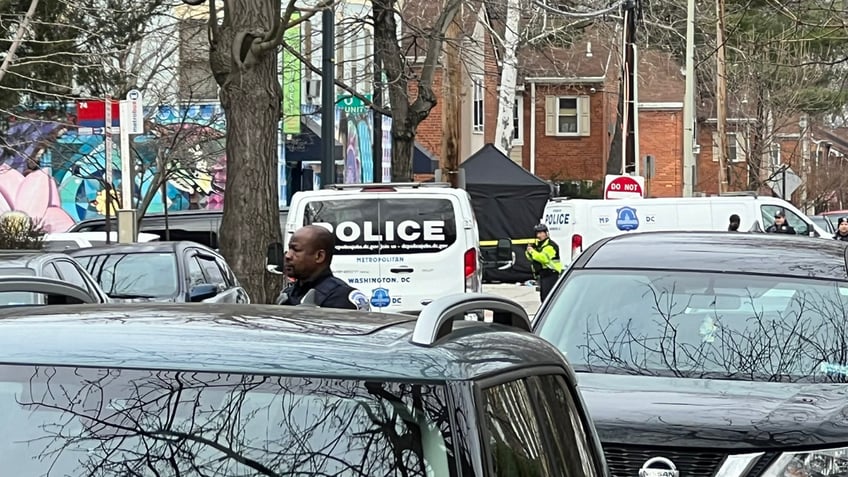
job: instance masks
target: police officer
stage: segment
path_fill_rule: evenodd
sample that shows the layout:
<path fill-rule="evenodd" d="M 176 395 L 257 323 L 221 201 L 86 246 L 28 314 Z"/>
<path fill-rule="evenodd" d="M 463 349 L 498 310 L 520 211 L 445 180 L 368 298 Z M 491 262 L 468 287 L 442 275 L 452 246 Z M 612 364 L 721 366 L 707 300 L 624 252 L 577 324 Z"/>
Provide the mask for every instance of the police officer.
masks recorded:
<path fill-rule="evenodd" d="M 774 217 L 774 222 L 771 226 L 766 229 L 766 233 L 792 234 L 796 234 L 795 229 L 790 225 L 788 223 L 785 217 L 785 213 L 781 210 L 776 213 Z"/>
<path fill-rule="evenodd" d="M 549 238 L 547 225 L 541 224 L 537 224 L 534 228 L 536 236 L 536 241 L 534 245 L 528 245 L 525 255 L 531 263 L 531 267 L 538 279 L 541 301 L 544 301 L 556 283 L 563 268 L 560 259 L 560 255 L 559 246 Z"/>
<path fill-rule="evenodd" d="M 848 241 L 848 217 L 841 217 L 838 219 L 837 230 L 834 236 L 834 240 L 844 241 Z"/>
<path fill-rule="evenodd" d="M 277 300 L 278 305 L 299 305 L 308 292 L 314 291 L 314 303 L 320 307 L 370 311 L 369 301 L 363 293 L 332 274 L 330 267 L 335 246 L 335 238 L 331 232 L 321 226 L 309 225 L 297 230 L 290 239 L 288 249 L 285 255 L 284 273 L 297 281 L 284 288 Z"/>

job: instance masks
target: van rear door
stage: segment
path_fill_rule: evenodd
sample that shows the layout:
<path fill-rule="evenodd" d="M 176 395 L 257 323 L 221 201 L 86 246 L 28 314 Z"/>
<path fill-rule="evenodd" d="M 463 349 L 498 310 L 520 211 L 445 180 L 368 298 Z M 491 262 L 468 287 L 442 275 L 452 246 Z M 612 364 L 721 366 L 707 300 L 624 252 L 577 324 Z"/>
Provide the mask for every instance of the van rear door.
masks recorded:
<path fill-rule="evenodd" d="M 551 239 L 556 242 L 560 249 L 560 256 L 561 262 L 565 265 L 569 264 L 582 252 L 583 242 L 583 236 L 574 230 L 576 221 L 575 212 L 575 208 L 573 204 L 565 201 L 549 201 L 544 211 L 543 222 L 548 228 Z"/>
<path fill-rule="evenodd" d="M 397 312 L 420 310 L 426 303 L 446 294 L 463 292 L 465 287 L 463 242 L 457 234 L 461 228 L 458 198 L 447 195 L 363 191 L 353 194 L 311 198 L 305 205 L 303 225 L 314 224 L 326 227 L 335 233 L 337 243 L 333 266 L 334 273 L 369 296 L 372 309 Z"/>

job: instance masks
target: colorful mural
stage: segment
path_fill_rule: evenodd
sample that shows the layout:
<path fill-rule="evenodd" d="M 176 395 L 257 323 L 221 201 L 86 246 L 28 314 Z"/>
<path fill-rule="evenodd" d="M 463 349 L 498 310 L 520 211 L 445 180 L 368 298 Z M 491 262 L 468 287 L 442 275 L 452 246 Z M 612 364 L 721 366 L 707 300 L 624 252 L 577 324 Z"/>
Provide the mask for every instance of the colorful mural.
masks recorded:
<path fill-rule="evenodd" d="M 7 125 L 0 123 L 0 213 L 17 209 L 41 221 L 49 232 L 66 231 L 74 222 L 103 216 L 105 212 L 105 185 L 106 143 L 103 135 L 80 135 L 73 125 L 75 110 L 71 108 L 48 120 L 41 111 L 29 118 L 22 116 L 7 119 Z M 147 134 L 133 137 L 134 205 L 145 197 L 151 198 L 146 213 L 156 213 L 166 210 L 205 209 L 220 210 L 223 206 L 226 178 L 225 129 L 224 113 L 218 104 L 181 106 L 160 106 L 148 112 Z M 344 145 L 344 183 L 371 182 L 374 173 L 372 155 L 372 117 L 367 108 L 336 108 L 337 140 Z M 119 139 L 116 135 L 111 154 L 113 196 L 117 208 L 120 203 L 121 183 L 124 177 L 121 164 Z M 383 116 L 383 171 L 383 181 L 390 180 L 391 119 Z M 164 201 L 160 190 L 150 191 L 160 164 L 165 164 L 167 176 Z M 280 161 L 281 197 L 286 197 L 285 162 L 282 152 Z M 314 105 L 303 105 L 304 112 L 321 124 Z"/>
<path fill-rule="evenodd" d="M 373 119 L 370 109 L 350 108 L 336 108 L 337 140 L 343 145 L 344 157 L 344 183 L 368 183 L 373 182 L 374 173 L 373 166 L 372 129 Z M 377 172 L 382 174 L 382 182 L 390 182 L 391 141 L 390 137 L 391 119 L 386 117 L 382 117 L 382 162 L 383 170 Z"/>
<path fill-rule="evenodd" d="M 101 216 L 105 211 L 105 138 L 101 135 L 79 135 L 75 129 L 63 126 L 66 122 L 22 118 L 11 122 L 0 135 L 0 211 L 19 210 L 43 222 L 47 231 L 64 231 L 76 221 Z M 135 205 L 149 192 L 152 197 L 146 212 L 162 212 L 166 207 L 170 210 L 222 208 L 226 178 L 225 131 L 224 116 L 219 106 L 213 104 L 181 107 L 160 106 L 149 114 L 148 134 L 133 137 Z M 121 166 L 119 142 L 117 136 L 113 144 L 112 157 L 112 189 L 119 192 L 124 175 Z M 165 200 L 159 190 L 149 191 L 160 164 L 166 166 Z"/>

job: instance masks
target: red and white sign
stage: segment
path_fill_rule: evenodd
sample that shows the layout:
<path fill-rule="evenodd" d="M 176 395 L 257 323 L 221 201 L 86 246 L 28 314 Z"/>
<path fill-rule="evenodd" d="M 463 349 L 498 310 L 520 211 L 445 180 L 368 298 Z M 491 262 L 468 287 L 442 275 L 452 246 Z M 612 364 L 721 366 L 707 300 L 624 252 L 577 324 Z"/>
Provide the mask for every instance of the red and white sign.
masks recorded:
<path fill-rule="evenodd" d="M 640 176 L 614 175 L 606 175 L 604 191 L 604 199 L 617 199 L 640 198 L 644 198 L 644 177 Z"/>

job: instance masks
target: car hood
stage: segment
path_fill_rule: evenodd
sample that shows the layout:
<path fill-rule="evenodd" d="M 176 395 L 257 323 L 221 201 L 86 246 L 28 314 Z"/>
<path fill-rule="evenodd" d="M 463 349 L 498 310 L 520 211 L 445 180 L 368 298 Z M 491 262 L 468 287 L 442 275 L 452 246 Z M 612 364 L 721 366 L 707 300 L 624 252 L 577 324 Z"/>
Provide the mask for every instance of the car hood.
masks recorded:
<path fill-rule="evenodd" d="M 578 383 L 603 444 L 636 444 L 650 446 L 698 447 L 716 449 L 785 449 L 794 447 L 839 445 L 848 444 L 848 387 L 844 384 L 798 384 L 679 378 L 579 373 Z"/>

